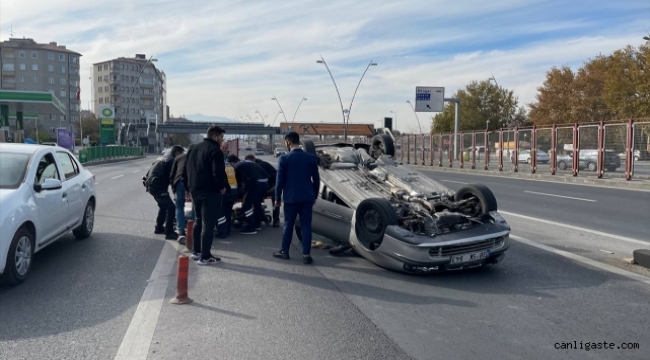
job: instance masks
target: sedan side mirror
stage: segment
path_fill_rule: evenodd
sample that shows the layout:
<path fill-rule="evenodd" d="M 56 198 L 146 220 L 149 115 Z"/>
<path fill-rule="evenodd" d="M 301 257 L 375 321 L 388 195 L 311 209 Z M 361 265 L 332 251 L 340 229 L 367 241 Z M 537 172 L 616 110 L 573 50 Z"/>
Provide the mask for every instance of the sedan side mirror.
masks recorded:
<path fill-rule="evenodd" d="M 40 190 L 54 190 L 61 189 L 62 187 L 62 183 L 60 180 L 56 179 L 45 179 L 44 183 L 40 185 Z"/>

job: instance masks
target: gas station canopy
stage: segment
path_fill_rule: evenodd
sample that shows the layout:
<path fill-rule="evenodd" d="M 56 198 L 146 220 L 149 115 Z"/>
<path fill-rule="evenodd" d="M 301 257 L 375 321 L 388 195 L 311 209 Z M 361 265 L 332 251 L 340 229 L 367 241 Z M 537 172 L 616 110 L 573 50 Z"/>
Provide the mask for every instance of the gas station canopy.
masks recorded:
<path fill-rule="evenodd" d="M 10 116 L 14 118 L 17 112 L 23 112 L 24 118 L 37 117 L 38 115 L 59 114 L 65 114 L 66 107 L 61 101 L 52 94 L 48 92 L 16 91 L 0 90 L 0 105 L 8 105 Z"/>

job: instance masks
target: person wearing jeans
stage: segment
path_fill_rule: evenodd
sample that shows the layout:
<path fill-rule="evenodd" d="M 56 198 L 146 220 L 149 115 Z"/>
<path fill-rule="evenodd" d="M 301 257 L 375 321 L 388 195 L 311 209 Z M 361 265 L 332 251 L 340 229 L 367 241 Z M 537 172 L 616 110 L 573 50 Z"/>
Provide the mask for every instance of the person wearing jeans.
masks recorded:
<path fill-rule="evenodd" d="M 185 214 L 186 190 L 184 182 L 186 178 L 185 167 L 185 162 L 188 154 L 192 149 L 194 145 L 189 145 L 188 151 L 176 157 L 172 166 L 172 170 L 170 176 L 170 181 L 175 197 L 175 208 L 177 228 L 179 235 L 178 242 L 184 245 L 186 236 L 186 219 Z"/>

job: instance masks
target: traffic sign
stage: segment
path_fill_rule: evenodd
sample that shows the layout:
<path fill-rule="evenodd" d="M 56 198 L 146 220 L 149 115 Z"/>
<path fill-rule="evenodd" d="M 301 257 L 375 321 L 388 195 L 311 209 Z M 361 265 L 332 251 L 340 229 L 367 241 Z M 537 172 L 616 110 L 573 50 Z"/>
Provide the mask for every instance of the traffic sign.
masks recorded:
<path fill-rule="evenodd" d="M 416 89 L 416 93 L 415 112 L 442 112 L 444 108 L 444 87 L 427 87 L 418 86 Z"/>

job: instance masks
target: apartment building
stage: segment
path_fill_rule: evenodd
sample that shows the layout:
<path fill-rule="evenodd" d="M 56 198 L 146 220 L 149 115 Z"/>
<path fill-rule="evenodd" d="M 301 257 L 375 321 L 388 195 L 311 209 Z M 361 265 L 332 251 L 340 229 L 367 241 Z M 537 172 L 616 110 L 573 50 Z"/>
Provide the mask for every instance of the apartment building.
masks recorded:
<path fill-rule="evenodd" d="M 115 108 L 115 115 L 116 123 L 125 124 L 136 124 L 159 123 L 166 121 L 166 74 L 155 66 L 152 59 L 149 63 L 144 54 L 137 54 L 132 58 L 122 57 L 94 64 L 93 69 L 92 81 L 94 112 L 97 114 L 102 106 L 111 106 Z"/>
<path fill-rule="evenodd" d="M 40 130 L 49 132 L 52 140 L 56 137 L 56 127 L 69 127 L 80 119 L 80 103 L 78 94 L 80 81 L 80 59 L 82 55 L 54 42 L 46 43 L 39 43 L 29 38 L 11 38 L 6 41 L 0 42 L 0 66 L 1 70 L 0 83 L 0 89 L 19 91 L 34 91 L 49 92 L 55 95 L 66 107 L 66 115 L 56 115 L 44 114 L 39 116 L 38 122 L 26 120 L 24 124 L 26 135 L 30 136 L 36 129 L 36 123 Z"/>

